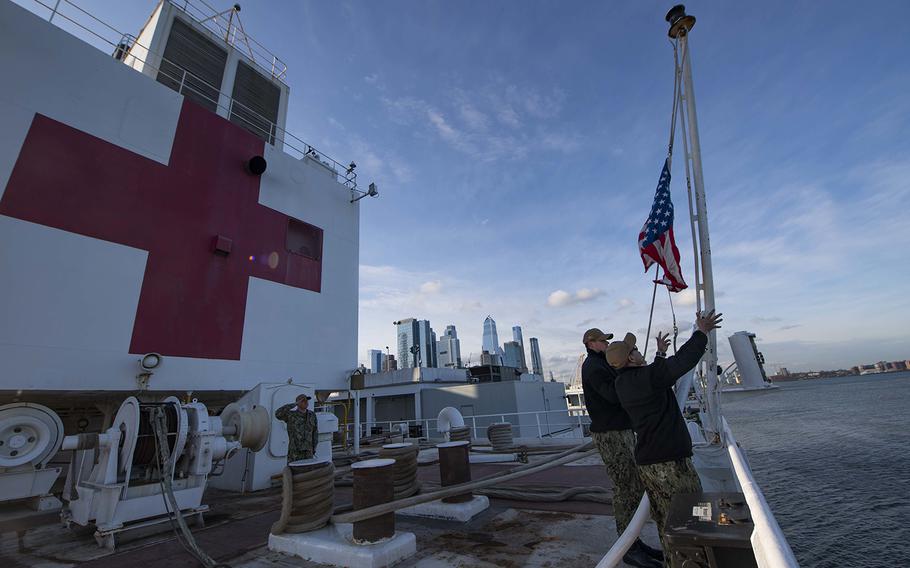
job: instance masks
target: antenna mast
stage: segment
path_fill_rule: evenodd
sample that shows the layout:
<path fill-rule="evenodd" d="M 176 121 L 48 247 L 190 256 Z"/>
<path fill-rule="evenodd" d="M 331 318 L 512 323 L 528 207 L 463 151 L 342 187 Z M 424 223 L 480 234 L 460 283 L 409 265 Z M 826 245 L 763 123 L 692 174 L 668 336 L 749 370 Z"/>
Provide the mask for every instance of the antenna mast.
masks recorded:
<path fill-rule="evenodd" d="M 706 313 L 715 309 L 715 298 L 707 211 L 694 90 L 692 78 L 690 50 L 688 44 L 688 34 L 694 26 L 696 21 L 695 17 L 686 14 L 684 4 L 675 6 L 668 11 L 666 19 L 670 26 L 668 35 L 677 42 L 679 51 L 682 55 L 681 84 L 685 106 L 684 112 L 680 112 L 680 119 L 684 124 L 683 133 L 686 138 L 687 160 L 691 162 L 692 169 L 696 211 L 694 221 L 697 225 L 697 233 L 693 234 L 693 240 L 697 247 L 701 270 L 701 281 L 695 290 L 699 305 Z M 722 437 L 723 430 L 721 426 L 720 397 L 717 369 L 717 339 L 716 330 L 712 330 L 708 336 L 708 350 L 702 360 L 702 375 L 705 379 L 705 402 L 710 424 L 704 426 L 718 437 Z"/>

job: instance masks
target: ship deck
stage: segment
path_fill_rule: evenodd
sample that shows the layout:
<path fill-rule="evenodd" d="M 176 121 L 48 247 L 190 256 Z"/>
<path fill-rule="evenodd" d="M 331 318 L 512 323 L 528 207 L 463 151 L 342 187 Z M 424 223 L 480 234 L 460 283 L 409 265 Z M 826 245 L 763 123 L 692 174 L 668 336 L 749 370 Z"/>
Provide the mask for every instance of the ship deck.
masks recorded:
<path fill-rule="evenodd" d="M 490 498 L 490 508 L 466 523 L 396 515 L 396 530 L 415 533 L 418 553 L 395 566 L 412 567 L 470 566 L 475 567 L 568 566 L 594 566 L 617 538 L 610 504 L 584 501 L 546 502 Z M 113 552 L 97 547 L 91 529 L 68 530 L 59 523 L 57 513 L 45 513 L 14 521 L 0 521 L 0 565 L 9 568 L 31 567 L 56 568 L 75 566 L 82 568 L 109 568 L 129 566 L 187 568 L 199 565 L 176 538 L 167 523 L 158 526 L 158 533 L 144 535 L 124 533 L 119 540 L 117 550 Z M 205 526 L 192 528 L 198 545 L 216 560 L 236 568 L 252 568 L 322 565 L 268 550 L 267 544 L 270 526 L 279 518 L 281 496 L 278 488 L 243 495 L 209 488 L 204 501 L 211 509 L 204 514 Z M 546 488 L 600 486 L 611 494 L 611 484 L 597 456 L 591 456 L 575 464 L 560 466 L 510 482 L 509 487 Z M 472 464 L 472 477 L 477 478 L 509 469 L 517 464 Z M 419 467 L 419 478 L 428 488 L 439 484 L 438 466 Z M 337 487 L 335 493 L 336 507 L 351 503 L 351 487 Z M 649 521 L 641 537 L 652 546 L 658 546 L 656 527 Z"/>

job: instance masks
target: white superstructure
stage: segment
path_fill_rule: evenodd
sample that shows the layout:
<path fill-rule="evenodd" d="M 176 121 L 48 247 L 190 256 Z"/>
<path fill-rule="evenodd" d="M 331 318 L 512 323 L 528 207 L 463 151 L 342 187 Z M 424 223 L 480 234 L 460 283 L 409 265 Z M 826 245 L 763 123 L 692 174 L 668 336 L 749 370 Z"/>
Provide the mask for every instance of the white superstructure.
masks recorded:
<path fill-rule="evenodd" d="M 138 359 L 148 351 L 162 354 L 162 363 L 146 380 L 151 392 L 246 391 L 260 382 L 302 381 L 317 388 L 340 389 L 356 366 L 359 212 L 348 173 L 311 148 L 296 154 L 283 128 L 288 89 L 281 78 L 261 74 L 256 85 L 271 84 L 279 95 L 276 122 L 266 126 L 270 143 L 253 134 L 238 114 L 236 77 L 242 67 L 262 71 L 239 46 L 229 45 L 168 0 L 160 4 L 138 39 L 121 62 L 18 6 L 0 2 L 0 68 L 8 79 L 0 93 L 0 338 L 0 403 L 37 396 L 52 406 L 70 394 L 91 392 L 94 401 L 110 392 L 129 393 L 137 390 Z M 225 53 L 225 65 L 212 110 L 204 108 L 185 68 L 161 62 L 177 22 Z M 182 200 L 161 192 L 180 182 L 205 194 Z M 254 155 L 262 155 L 268 166 L 259 177 L 247 170 Z M 184 84 L 172 85 L 159 73 L 176 70 Z M 52 144 L 61 131 L 74 143 Z M 64 190 L 74 201 L 66 204 L 56 197 Z"/>

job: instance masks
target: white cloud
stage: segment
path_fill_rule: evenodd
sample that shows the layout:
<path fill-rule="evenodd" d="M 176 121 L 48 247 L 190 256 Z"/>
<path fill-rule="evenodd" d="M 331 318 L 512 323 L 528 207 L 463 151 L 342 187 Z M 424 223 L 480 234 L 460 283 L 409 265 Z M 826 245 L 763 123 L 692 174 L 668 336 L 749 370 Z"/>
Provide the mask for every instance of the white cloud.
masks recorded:
<path fill-rule="evenodd" d="M 461 135 L 451 126 L 448 123 L 442 114 L 434 110 L 427 110 L 427 116 L 431 123 L 442 137 L 447 140 L 456 143 L 461 141 Z"/>
<path fill-rule="evenodd" d="M 548 305 L 552 307 L 561 307 L 571 304 L 573 298 L 571 294 L 563 290 L 556 290 L 549 295 L 547 302 Z"/>
<path fill-rule="evenodd" d="M 580 303 L 589 302 L 605 294 L 602 290 L 595 288 L 583 288 L 573 294 L 562 290 L 557 290 L 551 293 L 547 300 L 547 304 L 551 307 L 563 307 Z"/>
<path fill-rule="evenodd" d="M 381 99 L 392 121 L 405 126 L 426 126 L 431 134 L 437 136 L 458 151 L 485 162 L 507 159 L 518 160 L 543 151 L 555 151 L 570 155 L 586 147 L 579 135 L 561 128 L 554 130 L 551 126 L 562 111 L 565 94 L 559 89 L 543 92 L 527 86 L 518 86 L 495 80 L 485 85 L 474 86 L 468 91 L 454 87 L 443 97 L 432 102 L 412 97 L 388 98 Z M 492 119 L 509 128 L 489 128 Z"/>
<path fill-rule="evenodd" d="M 442 288 L 442 284 L 440 280 L 434 280 L 425 282 L 420 286 L 419 291 L 423 294 L 436 294 L 440 292 Z"/>
<path fill-rule="evenodd" d="M 514 128 L 520 128 L 522 124 L 518 114 L 516 112 L 512 107 L 507 105 L 499 109 L 496 115 L 498 120 L 505 125 Z"/>
<path fill-rule="evenodd" d="M 472 105 L 465 103 L 459 109 L 462 120 L 473 130 L 485 130 L 487 127 L 488 120 L 485 114 L 479 111 Z"/>
<path fill-rule="evenodd" d="M 677 306 L 687 307 L 696 305 L 696 297 L 695 290 L 691 288 L 688 288 L 675 295 L 674 300 Z"/>

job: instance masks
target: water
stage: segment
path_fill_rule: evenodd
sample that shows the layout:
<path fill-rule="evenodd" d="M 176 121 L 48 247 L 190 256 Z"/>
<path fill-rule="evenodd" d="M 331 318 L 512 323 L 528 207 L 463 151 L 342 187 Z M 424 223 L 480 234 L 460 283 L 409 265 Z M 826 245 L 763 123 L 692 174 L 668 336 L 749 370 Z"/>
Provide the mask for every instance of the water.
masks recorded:
<path fill-rule="evenodd" d="M 752 470 L 802 567 L 851 567 L 858 568 L 910 566 L 910 408 L 910 372 L 813 380 L 782 384 L 778 391 L 741 398 L 725 398 L 723 410 L 738 441 L 746 451 Z"/>

